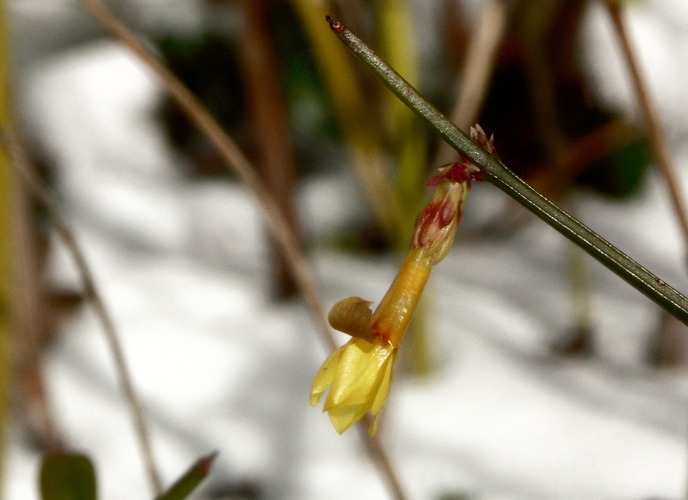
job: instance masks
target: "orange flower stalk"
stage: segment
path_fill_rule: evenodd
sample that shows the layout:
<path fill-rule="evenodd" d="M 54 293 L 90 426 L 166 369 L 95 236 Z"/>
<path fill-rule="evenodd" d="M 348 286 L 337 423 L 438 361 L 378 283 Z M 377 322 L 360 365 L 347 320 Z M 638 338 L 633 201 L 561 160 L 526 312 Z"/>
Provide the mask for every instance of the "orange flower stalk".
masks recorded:
<path fill-rule="evenodd" d="M 370 411 L 375 418 L 368 432 L 374 436 L 378 417 L 384 408 L 390 388 L 399 346 L 410 322 L 433 266 L 442 260 L 449 251 L 462 216 L 464 204 L 472 180 L 478 178 L 479 170 L 465 158 L 461 162 L 444 165 L 427 184 L 437 187 L 429 202 L 418 218 L 410 250 L 391 286 L 374 312 L 369 307 L 373 303 L 357 297 L 350 297 L 335 303 L 327 317 L 332 327 L 352 336 L 351 340 L 330 355 L 318 371 L 311 386 L 310 403 L 316 406 L 328 388 L 330 389 L 323 408 L 327 412 L 336 430 L 341 434 Z M 478 125 L 471 129 L 472 137 L 489 152 L 493 152 L 492 137 L 489 141 Z"/>

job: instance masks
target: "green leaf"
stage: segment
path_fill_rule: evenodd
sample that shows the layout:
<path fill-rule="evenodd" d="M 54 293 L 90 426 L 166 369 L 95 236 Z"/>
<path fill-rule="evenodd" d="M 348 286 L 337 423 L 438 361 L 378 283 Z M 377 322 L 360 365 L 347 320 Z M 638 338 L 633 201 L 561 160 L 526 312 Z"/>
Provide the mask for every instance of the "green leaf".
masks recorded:
<path fill-rule="evenodd" d="M 156 498 L 156 500 L 181 500 L 186 499 L 201 482 L 207 477 L 210 472 L 211 467 L 219 452 L 214 452 L 206 456 L 200 458 L 165 492 Z"/>
<path fill-rule="evenodd" d="M 651 150 L 647 139 L 639 138 L 626 146 L 613 152 L 609 155 L 592 165 L 578 180 L 582 185 L 588 186 L 602 194 L 619 199 L 626 199 L 637 193 L 643 185 L 651 158 Z"/>
<path fill-rule="evenodd" d="M 43 500 L 95 500 L 97 496 L 96 480 L 94 466 L 87 456 L 79 453 L 61 452 L 55 452 L 44 455 L 40 472 L 40 484 L 41 496 Z"/>

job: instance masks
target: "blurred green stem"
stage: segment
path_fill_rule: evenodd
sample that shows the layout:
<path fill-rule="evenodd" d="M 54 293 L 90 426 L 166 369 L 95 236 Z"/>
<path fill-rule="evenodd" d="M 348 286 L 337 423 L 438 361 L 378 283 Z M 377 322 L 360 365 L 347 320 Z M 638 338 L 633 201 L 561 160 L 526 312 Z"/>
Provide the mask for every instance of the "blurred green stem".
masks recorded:
<path fill-rule="evenodd" d="M 454 124 L 425 99 L 343 24 L 329 19 L 331 29 L 346 46 L 383 80 L 384 84 L 457 151 L 479 167 L 487 180 L 510 196 L 580 247 L 624 280 L 684 323 L 688 325 L 688 298 L 656 276 L 536 191 L 503 164 L 497 156 L 489 154 L 476 144 Z"/>
<path fill-rule="evenodd" d="M 398 171 L 396 189 L 402 207 L 403 223 L 399 229 L 396 241 L 405 250 L 412 233 L 413 224 L 424 195 L 424 182 L 427 175 L 426 161 L 427 157 L 427 138 L 421 124 L 411 111 L 392 95 L 385 94 L 385 108 L 390 141 L 393 146 Z M 376 4 L 380 23 L 381 50 L 385 57 L 412 85 L 417 85 L 419 80 L 419 65 L 415 40 L 412 34 L 416 32 L 413 26 L 413 15 L 408 0 L 377 0 Z"/>
<path fill-rule="evenodd" d="M 535 3 L 526 4 L 518 12 L 517 19 L 525 46 L 525 64 L 530 97 L 534 110 L 534 124 L 543 146 L 548 163 L 552 171 L 552 193 L 556 193 L 560 203 L 575 216 L 575 203 L 573 176 L 568 153 L 571 147 L 558 117 L 555 93 L 556 86 L 555 77 L 546 51 L 551 46 L 549 34 L 553 25 L 560 16 L 573 13 L 561 10 L 561 6 L 554 3 Z M 567 242 L 565 256 L 573 306 L 573 336 L 580 340 L 589 335 L 592 327 L 592 313 L 590 291 L 587 277 L 588 271 L 582 250 L 571 242 Z M 574 42 L 570 41 L 566 45 L 573 46 Z"/>
<path fill-rule="evenodd" d="M 209 474 L 212 466 L 219 452 L 214 452 L 197 460 L 183 475 L 178 478 L 170 488 L 156 498 L 156 500 L 183 500 L 189 497 L 199 485 Z"/>
<path fill-rule="evenodd" d="M 361 186 L 377 222 L 390 242 L 395 242 L 398 234 L 404 226 L 402 203 L 390 182 L 391 174 L 380 146 L 380 135 L 366 118 L 370 116 L 370 104 L 366 101 L 364 91 L 357 77 L 354 66 L 345 57 L 345 50 L 321 29 L 321 22 L 327 11 L 325 2 L 313 0 L 291 0 L 309 39 L 321 75 L 329 93 L 344 143 L 348 151 Z"/>
<path fill-rule="evenodd" d="M 575 332 L 581 335 L 587 335 L 592 332 L 593 322 L 592 294 L 590 289 L 589 270 L 583 252 L 577 247 L 569 243 L 566 249 L 566 263 L 572 299 L 573 313 Z"/>

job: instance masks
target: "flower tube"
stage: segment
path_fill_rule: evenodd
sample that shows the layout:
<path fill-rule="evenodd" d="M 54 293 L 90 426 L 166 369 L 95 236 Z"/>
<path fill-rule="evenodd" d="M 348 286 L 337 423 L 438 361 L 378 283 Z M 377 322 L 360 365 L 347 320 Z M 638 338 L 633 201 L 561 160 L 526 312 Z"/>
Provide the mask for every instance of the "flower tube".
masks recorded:
<path fill-rule="evenodd" d="M 410 248 L 393 282 L 374 312 L 370 308 L 371 302 L 358 297 L 349 297 L 334 304 L 328 316 L 329 323 L 335 329 L 351 335 L 352 339 L 332 353 L 324 362 L 313 380 L 310 397 L 311 405 L 316 406 L 329 387 L 323 410 L 328 413 L 334 427 L 341 434 L 369 412 L 375 417 L 368 433 L 374 436 L 378 418 L 384 407 L 388 396 L 399 348 L 433 267 L 447 255 L 462 217 L 465 200 L 472 181 L 480 174 L 471 162 L 464 160 L 442 166 L 428 184 L 436 188 L 430 200 L 418 218 Z M 475 139 L 489 151 L 493 153 L 492 139 L 488 140 L 481 128 L 471 129 Z"/>

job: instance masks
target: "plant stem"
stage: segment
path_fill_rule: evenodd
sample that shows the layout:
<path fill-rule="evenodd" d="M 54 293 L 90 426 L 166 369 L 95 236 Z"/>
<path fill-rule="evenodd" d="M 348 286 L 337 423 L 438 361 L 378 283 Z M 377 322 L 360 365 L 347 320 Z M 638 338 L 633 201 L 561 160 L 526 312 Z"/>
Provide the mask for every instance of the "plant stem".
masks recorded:
<path fill-rule="evenodd" d="M 278 70 L 278 59 L 268 25 L 268 7 L 265 0 L 242 0 L 239 4 L 243 12 L 245 28 L 239 44 L 247 104 L 252 117 L 252 126 L 259 149 L 259 166 L 261 177 L 265 185 L 279 206 L 292 233 L 298 237 L 300 231 L 293 200 L 296 181 L 296 166 L 294 149 L 291 140 L 286 106 L 282 92 Z M 273 292 L 276 298 L 287 299 L 297 293 L 297 286 L 284 253 L 271 237 L 271 252 L 274 258 L 270 259 L 273 266 Z"/>
<path fill-rule="evenodd" d="M 380 58 L 361 40 L 340 22 L 328 18 L 331 29 L 344 44 L 372 70 L 379 76 L 387 87 L 457 151 L 479 167 L 487 180 L 510 196 L 559 232 L 568 238 L 605 266 L 678 319 L 688 326 L 688 298 L 649 271 L 543 196 L 510 170 L 494 155 L 489 154 L 476 144 L 454 124 L 421 96 L 417 91 Z"/>
<path fill-rule="evenodd" d="M 329 94 L 344 144 L 359 182 L 377 222 L 390 242 L 396 242 L 399 234 L 404 229 L 403 206 L 390 181 L 391 173 L 386 161 L 384 152 L 380 146 L 382 137 L 374 125 L 364 119 L 370 114 L 370 100 L 366 99 L 365 90 L 355 71 L 354 65 L 345 58 L 346 50 L 321 29 L 321 21 L 326 11 L 325 3 L 317 0 L 292 0 L 310 44 L 321 76 Z"/>
<path fill-rule="evenodd" d="M 393 184 L 402 209 L 401 213 L 402 217 L 394 243 L 406 252 L 408 241 L 411 237 L 415 219 L 425 194 L 424 183 L 428 173 L 425 163 L 427 156 L 428 144 L 426 131 L 422 128 L 422 124 L 411 111 L 392 95 L 384 93 L 383 108 L 387 135 L 396 167 L 396 180 Z M 405 0 L 378 0 L 375 4 L 375 12 L 379 22 L 379 32 L 380 49 L 386 59 L 414 85 L 420 81 L 420 67 L 415 40 L 411 34 L 415 33 L 411 6 Z"/>
<path fill-rule="evenodd" d="M 688 248 L 688 210 L 680 185 L 678 170 L 671 158 L 666 141 L 660 127 L 658 115 L 647 84 L 641 70 L 639 61 L 630 39 L 620 3 L 621 2 L 608 0 L 605 2 L 614 29 L 619 40 L 625 61 L 628 68 L 640 108 L 646 123 L 648 138 L 654 152 L 660 172 L 666 183 L 672 205 L 682 233 L 684 244 L 684 254 Z M 684 255 L 684 259 L 688 264 L 688 255 Z"/>
<path fill-rule="evenodd" d="M 125 26 L 101 0 L 81 0 L 83 4 L 111 35 L 133 53 L 159 80 L 173 100 L 214 147 L 224 162 L 255 195 L 264 214 L 266 223 L 292 267 L 292 271 L 318 330 L 327 346 L 334 350 L 336 343 L 327 323 L 324 305 L 316 283 L 315 274 L 307 260 L 296 235 L 291 231 L 278 204 L 256 172 L 256 170 L 236 144 L 223 130 L 217 122 L 191 91 Z"/>
<path fill-rule="evenodd" d="M 39 256 L 37 223 L 33 204 L 27 189 L 18 182 L 13 186 L 12 207 L 12 222 L 10 226 L 13 237 L 9 239 L 12 245 L 13 287 L 11 306 L 12 311 L 14 382 L 18 387 L 19 396 L 16 403 L 20 422 L 33 444 L 44 450 L 52 450 L 60 447 L 61 443 L 58 436 L 45 382 L 42 342 L 41 337 L 48 323 L 41 277 L 41 260 Z"/>
<path fill-rule="evenodd" d="M 467 47 L 464 65 L 456 81 L 455 90 L 458 96 L 450 115 L 452 120 L 461 127 L 467 127 L 471 125 L 479 114 L 489 87 L 499 49 L 505 34 L 511 3 L 500 0 L 489 0 L 483 4 L 477 24 L 472 34 Z M 444 159 L 448 157 L 454 158 L 456 154 L 445 152 L 437 163 L 444 163 Z M 439 146 L 443 149 L 447 144 Z"/>
<path fill-rule="evenodd" d="M 14 192 L 18 181 L 11 170 L 10 158 L 3 150 L 0 154 L 0 449 L 6 450 L 6 432 L 9 424 L 11 376 L 10 369 L 10 331 L 11 301 L 14 283 L 12 273 L 12 241 L 14 237 L 12 229 L 12 211 Z M 10 66 L 9 24 L 7 20 L 7 1 L 0 0 L 0 127 L 12 129 L 10 87 Z M 7 466 L 7 458 L 0 458 L 0 486 L 4 483 Z"/>
<path fill-rule="evenodd" d="M 57 232 L 70 252 L 81 278 L 84 295 L 91 303 L 100 322 L 115 365 L 119 384 L 129 407 L 138 442 L 141 448 L 142 456 L 149 480 L 156 495 L 162 491 L 162 485 L 153 452 L 150 434 L 142 405 L 135 389 L 130 370 L 112 317 L 98 288 L 85 256 L 56 198 L 30 166 L 27 153 L 18 140 L 5 129 L 0 129 L 0 145 L 11 157 L 16 172 L 20 179 L 46 210 Z"/>
<path fill-rule="evenodd" d="M 163 493 L 158 496 L 155 500 L 182 500 L 187 499 L 198 486 L 209 474 L 213 464 L 219 452 L 214 452 L 206 456 L 200 458 L 180 477 L 176 480 L 172 486 Z"/>

